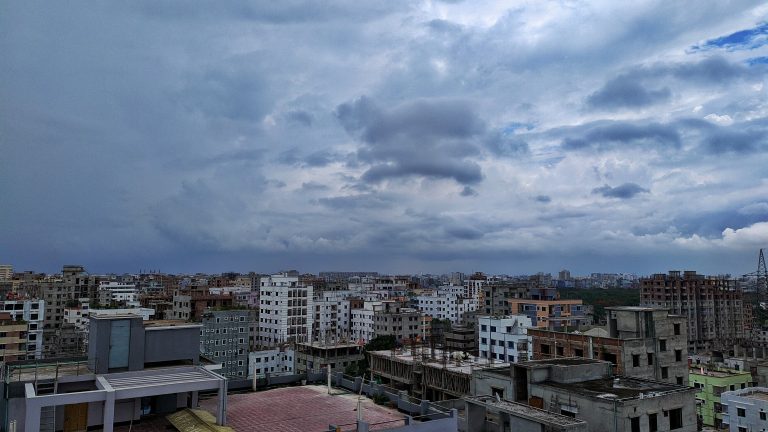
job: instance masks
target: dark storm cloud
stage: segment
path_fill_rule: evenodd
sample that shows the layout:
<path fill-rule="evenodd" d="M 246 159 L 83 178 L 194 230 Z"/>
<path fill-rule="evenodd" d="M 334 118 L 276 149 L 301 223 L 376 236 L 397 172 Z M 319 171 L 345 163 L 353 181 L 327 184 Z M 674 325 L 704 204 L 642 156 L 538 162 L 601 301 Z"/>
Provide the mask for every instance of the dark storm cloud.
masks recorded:
<path fill-rule="evenodd" d="M 713 154 L 722 154 L 726 153 L 745 154 L 768 150 L 768 128 L 764 127 L 750 127 L 743 124 L 736 124 L 728 127 L 721 127 L 710 129 L 708 134 L 704 138 L 701 146 L 704 151 Z"/>
<path fill-rule="evenodd" d="M 478 192 L 474 189 L 468 186 L 465 186 L 460 193 L 461 196 L 466 197 L 474 196 L 478 196 Z"/>
<path fill-rule="evenodd" d="M 485 234 L 481 231 L 472 227 L 462 226 L 451 226 L 445 228 L 445 233 L 457 239 L 466 240 L 474 240 L 482 238 Z"/>
<path fill-rule="evenodd" d="M 607 82 L 604 87 L 592 94 L 587 99 L 587 103 L 591 108 L 600 109 L 635 108 L 642 108 L 659 103 L 666 102 L 670 99 L 671 91 L 666 87 L 655 90 L 650 90 L 646 88 L 634 78 L 629 76 L 620 76 Z"/>
<path fill-rule="evenodd" d="M 580 126 L 553 131 L 557 135 L 567 135 L 562 141 L 561 146 L 564 150 L 580 150 L 584 149 L 607 150 L 619 148 L 627 148 L 636 146 L 663 149 L 675 149 L 681 146 L 681 137 L 674 125 L 653 122 L 607 121 L 597 121 Z"/>
<path fill-rule="evenodd" d="M 647 193 L 650 191 L 634 183 L 624 183 L 615 187 L 607 185 L 593 189 L 592 193 L 601 195 L 608 198 L 629 199 L 641 193 Z"/>
<path fill-rule="evenodd" d="M 336 116 L 347 131 L 360 139 L 362 145 L 357 154 L 357 160 L 370 166 L 362 176 L 362 180 L 375 183 L 388 179 L 415 176 L 433 178 L 452 179 L 461 184 L 468 185 L 479 183 L 483 178 L 480 166 L 468 157 L 478 154 L 479 150 L 474 141 L 482 137 L 485 131 L 484 125 L 466 101 L 457 100 L 418 100 L 405 103 L 388 110 L 380 109 L 369 97 L 362 97 L 354 101 L 339 105 L 336 110 Z"/>

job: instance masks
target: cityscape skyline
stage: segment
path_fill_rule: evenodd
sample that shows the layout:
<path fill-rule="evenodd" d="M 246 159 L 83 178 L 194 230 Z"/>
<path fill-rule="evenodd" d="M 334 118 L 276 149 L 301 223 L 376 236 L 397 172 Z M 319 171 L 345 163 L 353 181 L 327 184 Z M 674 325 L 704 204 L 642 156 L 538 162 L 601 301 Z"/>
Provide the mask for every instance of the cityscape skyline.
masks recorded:
<path fill-rule="evenodd" d="M 20 269 L 55 272 L 65 263 L 81 263 L 94 272 L 119 272 L 151 267 L 176 272 L 298 268 L 304 271 L 372 269 L 384 273 L 441 273 L 457 270 L 515 274 L 543 271 L 661 273 L 676 269 L 737 276 L 755 271 L 757 249 L 768 246 L 768 38 L 768 6 L 750 1 L 688 3 L 647 1 L 629 5 L 615 2 L 388 2 L 376 5 L 339 1 L 319 5 L 302 3 L 203 5 L 193 8 L 180 2 L 115 4 L 10 2 L 0 12 L 0 46 L 9 67 L 0 68 L 0 259 Z"/>

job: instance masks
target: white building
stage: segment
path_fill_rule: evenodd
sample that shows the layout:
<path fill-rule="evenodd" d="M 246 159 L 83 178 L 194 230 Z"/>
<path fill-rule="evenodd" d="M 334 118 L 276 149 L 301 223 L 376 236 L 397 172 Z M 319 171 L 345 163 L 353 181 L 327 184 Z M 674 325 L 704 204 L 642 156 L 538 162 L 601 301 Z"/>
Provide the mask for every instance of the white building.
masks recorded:
<path fill-rule="evenodd" d="M 33 358 L 38 359 L 42 358 L 43 344 L 43 333 L 45 304 L 44 300 L 6 300 L 0 302 L 0 311 L 5 312 L 10 314 L 12 320 L 22 320 L 27 322 L 27 358 Z"/>
<path fill-rule="evenodd" d="M 461 296 L 453 294 L 444 295 L 442 294 L 428 294 L 415 297 L 412 304 L 425 315 L 429 315 L 433 318 L 437 318 L 442 320 L 447 319 L 453 324 L 457 324 L 463 322 L 463 315 L 467 312 L 471 312 L 477 310 L 478 306 L 478 302 L 476 298 L 465 298 Z"/>
<path fill-rule="evenodd" d="M 7 280 L 11 280 L 13 275 L 13 267 L 12 265 L 0 264 L 0 281 Z"/>
<path fill-rule="evenodd" d="M 135 284 L 128 284 L 110 281 L 103 281 L 99 284 L 98 291 L 98 300 L 100 304 L 108 305 L 113 304 L 122 304 L 129 307 L 136 307 L 140 306 L 138 299 L 139 293 Z"/>
<path fill-rule="evenodd" d="M 294 350 L 289 348 L 278 348 L 272 349 L 249 352 L 248 369 L 248 377 L 253 378 L 255 373 L 257 378 L 264 377 L 268 372 L 270 375 L 289 374 L 294 374 L 294 369 L 295 359 Z"/>
<path fill-rule="evenodd" d="M 312 329 L 314 320 L 313 287 L 299 282 L 298 276 L 293 276 L 286 273 L 282 273 L 261 278 L 259 290 L 259 332 L 258 343 L 263 346 L 273 346 L 285 342 L 309 342 L 313 333 Z"/>
<path fill-rule="evenodd" d="M 511 315 L 498 317 L 482 316 L 478 317 L 479 330 L 478 341 L 480 357 L 506 362 L 529 361 L 528 348 L 532 346 L 531 339 L 527 334 L 527 330 L 532 324 L 530 318 L 524 315 Z"/>
<path fill-rule="evenodd" d="M 379 301 L 365 301 L 362 308 L 351 309 L 351 320 L 350 324 L 351 330 L 351 340 L 360 343 L 367 343 L 376 336 L 374 325 L 374 309 L 381 306 L 383 303 Z"/>
<path fill-rule="evenodd" d="M 753 431 L 763 431 L 768 430 L 768 388 L 762 387 L 750 387 L 721 393 L 721 407 L 723 414 L 722 425 L 724 429 L 732 432 Z"/>
<path fill-rule="evenodd" d="M 314 331 L 313 340 L 329 343 L 345 340 L 349 341 L 351 337 L 350 328 L 350 319 L 351 319 L 349 298 L 354 294 L 350 291 L 326 291 L 314 299 Z"/>

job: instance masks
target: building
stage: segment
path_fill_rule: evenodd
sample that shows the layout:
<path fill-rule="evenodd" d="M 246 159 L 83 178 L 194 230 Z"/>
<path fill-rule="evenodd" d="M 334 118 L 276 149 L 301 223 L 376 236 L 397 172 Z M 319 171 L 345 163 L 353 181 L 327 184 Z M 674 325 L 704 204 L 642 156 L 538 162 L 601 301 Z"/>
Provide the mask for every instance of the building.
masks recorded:
<path fill-rule="evenodd" d="M 496 367 L 478 368 L 473 371 L 472 394 L 498 396 L 499 399 L 528 405 L 551 413 L 558 414 L 587 422 L 589 432 L 602 432 L 625 431 L 631 432 L 652 431 L 673 431 L 692 432 L 697 430 L 694 389 L 685 386 L 631 377 L 613 375 L 611 363 L 600 360 L 577 358 L 556 359 L 524 362 L 514 364 L 510 367 Z"/>
<path fill-rule="evenodd" d="M 689 379 L 689 385 L 696 389 L 698 415 L 704 425 L 718 428 L 722 427 L 723 419 L 723 410 L 721 406 L 721 395 L 726 392 L 743 389 L 752 385 L 752 377 L 749 371 L 738 371 L 727 369 L 709 369 L 702 366 L 690 368 Z"/>
<path fill-rule="evenodd" d="M 246 378 L 248 374 L 249 348 L 249 322 L 250 310 L 212 310 L 202 314 L 200 334 L 200 350 L 202 354 L 216 363 L 220 363 L 222 367 L 219 373 L 228 378 Z"/>
<path fill-rule="evenodd" d="M 273 375 L 293 374 L 295 370 L 295 351 L 291 348 L 286 346 L 265 350 L 253 351 L 249 353 L 248 368 L 248 378 L 261 378 L 268 374 Z"/>
<path fill-rule="evenodd" d="M 351 340 L 363 345 L 378 336 L 393 335 L 400 344 L 422 339 L 424 331 L 421 313 L 416 309 L 404 307 L 400 301 L 388 300 L 386 301 L 365 301 L 361 303 L 356 301 L 350 302 L 351 326 L 350 336 Z"/>
<path fill-rule="evenodd" d="M 27 345 L 28 341 L 27 335 L 28 325 L 23 321 L 18 321 L 12 318 L 11 314 L 7 312 L 0 312 L 0 363 L 10 361 L 25 360 L 29 358 L 36 358 L 28 353 Z"/>
<path fill-rule="evenodd" d="M 0 281 L 10 281 L 13 277 L 13 266 L 11 265 L 4 264 L 0 264 Z"/>
<path fill-rule="evenodd" d="M 210 309 L 221 309 L 233 307 L 234 303 L 233 294 L 229 293 L 225 294 L 211 294 L 207 286 L 195 286 L 190 288 L 181 288 L 174 291 L 173 298 L 172 314 L 171 318 L 175 320 L 195 321 L 199 321 L 204 313 Z"/>
<path fill-rule="evenodd" d="M 514 402 L 489 395 L 483 396 L 472 396 L 464 398 L 465 406 L 464 410 L 466 425 L 466 431 L 525 431 L 572 432 L 589 432 L 587 421 L 576 419 L 570 416 L 547 411 L 522 403 Z"/>
<path fill-rule="evenodd" d="M 225 379 L 211 370 L 215 366 L 202 364 L 199 354 L 199 325 L 176 322 L 144 322 L 139 316 L 91 316 L 89 352 L 87 360 L 59 359 L 48 362 L 21 362 L 6 364 L 4 372 L 6 389 L 3 396 L 8 415 L 2 426 L 6 431 L 12 423 L 17 431 L 37 432 L 42 431 L 100 429 L 111 432 L 116 424 L 136 423 L 150 415 L 171 413 L 180 408 L 197 406 L 199 391 L 216 391 L 217 424 L 225 425 L 226 394 L 227 384 Z"/>
<path fill-rule="evenodd" d="M 299 277 L 285 273 L 281 273 L 261 278 L 259 290 L 259 336 L 258 343 L 262 346 L 274 346 L 286 342 L 307 342 L 311 340 L 314 314 L 313 295 L 313 286 L 304 284 L 299 281 Z"/>
<path fill-rule="evenodd" d="M 522 299 L 510 299 L 509 301 L 511 314 L 519 314 L 526 315 L 532 320 L 532 327 L 554 330 L 560 330 L 570 328 L 578 328 L 589 323 L 582 300 L 544 300 Z"/>
<path fill-rule="evenodd" d="M 417 296 L 412 299 L 412 305 L 422 313 L 441 320 L 448 320 L 453 324 L 459 324 L 464 322 L 464 314 L 478 309 L 477 298 L 465 298 L 459 295 L 453 294 L 438 294 L 424 294 Z"/>
<path fill-rule="evenodd" d="M 314 308 L 313 341 L 320 341 L 328 343 L 338 341 L 347 341 L 351 340 L 351 316 L 349 296 L 353 295 L 351 291 L 334 291 L 315 292 Z"/>
<path fill-rule="evenodd" d="M 59 330 L 64 322 L 64 308 L 82 298 L 96 298 L 98 283 L 98 278 L 87 273 L 84 267 L 77 265 L 64 265 L 60 278 L 44 281 L 38 283 L 40 294 L 45 303 L 44 331 L 43 336 L 44 344 L 43 349 L 45 357 L 53 358 L 59 356 L 72 354 L 71 346 L 61 339 Z"/>
<path fill-rule="evenodd" d="M 325 370 L 329 364 L 332 371 L 343 371 L 348 366 L 355 364 L 364 359 L 361 345 L 350 343 L 314 343 L 299 343 L 295 345 L 295 369 L 296 373 L 304 373 Z"/>
<path fill-rule="evenodd" d="M 751 315 L 751 310 L 747 311 L 749 306 L 744 304 L 741 290 L 736 287 L 735 281 L 727 278 L 700 275 L 693 271 L 671 271 L 667 274 L 657 274 L 640 280 L 641 292 L 641 306 L 658 307 L 670 310 L 674 314 L 686 317 L 689 351 L 694 352 L 715 350 L 720 351 L 729 351 L 746 339 L 750 330 L 750 323 L 745 321 L 745 316 Z"/>
<path fill-rule="evenodd" d="M 768 430 L 768 388 L 764 387 L 748 387 L 748 388 L 724 392 L 721 396 L 722 428 L 727 429 L 732 432 L 738 432 L 759 431 Z"/>
<path fill-rule="evenodd" d="M 439 401 L 459 398 L 473 394 L 471 390 L 472 370 L 493 364 L 490 360 L 457 353 L 451 353 L 438 349 L 432 349 L 422 345 L 409 348 L 386 351 L 378 351 L 368 352 L 372 375 L 381 379 L 383 383 L 393 386 L 398 389 L 408 391 L 410 395 L 432 401 Z M 496 364 L 509 367 L 509 363 L 502 362 Z"/>
<path fill-rule="evenodd" d="M 526 332 L 531 325 L 530 317 L 519 315 L 497 317 L 483 316 L 478 318 L 479 330 L 479 357 L 511 363 L 529 360 L 529 347 L 532 341 Z"/>
<path fill-rule="evenodd" d="M 136 307 L 140 306 L 139 299 L 139 293 L 135 284 L 122 283 L 113 281 L 101 281 L 98 287 L 98 295 L 97 300 L 100 305 L 109 306 L 113 306 Z"/>
<path fill-rule="evenodd" d="M 8 320 L 19 323 L 24 323 L 25 328 L 24 333 L 24 339 L 25 353 L 16 355 L 17 359 L 41 359 L 43 355 L 43 341 L 44 315 L 45 305 L 43 300 L 5 300 L 0 302 L 0 313 L 4 313 L 8 314 Z"/>
<path fill-rule="evenodd" d="M 606 309 L 608 321 L 607 329 L 595 328 L 588 331 L 561 332 L 551 330 L 535 329 L 528 331 L 533 340 L 533 359 L 538 360 L 567 357 L 579 357 L 604 360 L 614 364 L 614 374 L 651 379 L 684 385 L 688 383 L 687 343 L 685 318 L 669 314 L 666 310 L 656 308 L 638 307 L 611 307 Z"/>
<path fill-rule="evenodd" d="M 477 335 L 474 328 L 461 326 L 454 326 L 444 332 L 444 350 L 451 352 L 465 352 L 470 354 L 477 355 L 478 341 Z"/>
<path fill-rule="evenodd" d="M 482 313 L 490 316 L 499 315 L 503 316 L 513 314 L 509 302 L 510 299 L 519 298 L 527 298 L 528 289 L 526 282 L 514 281 L 493 281 L 483 286 L 484 298 L 482 308 Z"/>

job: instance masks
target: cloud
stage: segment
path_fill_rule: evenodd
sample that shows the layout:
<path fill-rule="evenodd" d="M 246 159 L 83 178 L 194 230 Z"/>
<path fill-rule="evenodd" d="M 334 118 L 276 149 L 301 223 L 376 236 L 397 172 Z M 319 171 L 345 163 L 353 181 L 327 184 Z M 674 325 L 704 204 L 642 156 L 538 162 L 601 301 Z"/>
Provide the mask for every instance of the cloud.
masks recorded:
<path fill-rule="evenodd" d="M 601 89 L 590 95 L 587 99 L 587 103 L 591 108 L 605 110 L 627 108 L 641 108 L 669 101 L 672 92 L 666 87 L 654 90 L 647 89 L 633 77 L 627 76 L 619 76 L 607 82 Z"/>
<path fill-rule="evenodd" d="M 285 114 L 289 122 L 300 125 L 305 126 L 311 126 L 313 120 L 311 114 L 305 111 L 301 110 L 297 110 L 295 111 L 291 111 Z"/>
<path fill-rule="evenodd" d="M 628 148 L 637 146 L 664 149 L 675 149 L 681 146 L 681 137 L 674 125 L 650 122 L 600 121 L 572 128 L 567 128 L 554 131 L 555 135 L 567 135 L 562 141 L 561 146 L 564 150 L 575 150 L 588 149 L 607 150 L 617 148 Z"/>
<path fill-rule="evenodd" d="M 755 202 L 757 203 L 752 203 L 744 206 L 739 209 L 737 213 L 744 215 L 762 215 L 768 217 L 768 202 Z"/>
<path fill-rule="evenodd" d="M 534 197 L 534 200 L 541 203 L 549 203 L 552 201 L 550 196 L 545 195 L 538 195 Z"/>
<path fill-rule="evenodd" d="M 476 240 L 482 238 L 484 235 L 484 233 L 474 228 L 465 226 L 452 226 L 445 228 L 445 232 L 449 235 L 457 239 L 466 240 Z"/>
<path fill-rule="evenodd" d="M 477 145 L 472 143 L 485 132 L 484 124 L 465 101 L 440 99 L 410 101 L 388 110 L 380 109 L 370 98 L 362 97 L 354 101 L 339 105 L 336 110 L 336 116 L 347 131 L 360 139 L 362 145 L 357 154 L 358 160 L 370 165 L 361 178 L 364 182 L 378 183 L 384 180 L 415 176 L 440 179 L 452 179 L 463 185 L 478 184 L 482 179 L 481 166 L 468 158 L 479 153 Z"/>
<path fill-rule="evenodd" d="M 634 183 L 624 183 L 615 187 L 607 185 L 593 189 L 591 193 L 601 195 L 608 198 L 629 199 L 641 193 L 649 193 L 650 191 Z"/>
<path fill-rule="evenodd" d="M 706 119 L 718 124 L 727 126 L 733 124 L 733 119 L 728 115 L 727 114 L 723 115 L 718 115 L 714 113 L 713 113 L 703 117 Z"/>
<path fill-rule="evenodd" d="M 479 195 L 477 191 L 472 188 L 468 186 L 465 186 L 460 193 L 460 195 L 464 197 L 477 196 Z"/>

